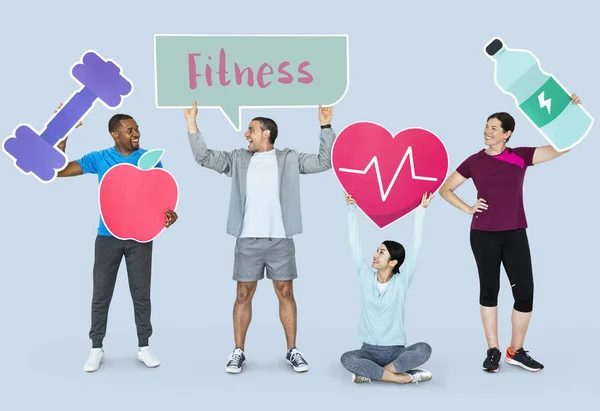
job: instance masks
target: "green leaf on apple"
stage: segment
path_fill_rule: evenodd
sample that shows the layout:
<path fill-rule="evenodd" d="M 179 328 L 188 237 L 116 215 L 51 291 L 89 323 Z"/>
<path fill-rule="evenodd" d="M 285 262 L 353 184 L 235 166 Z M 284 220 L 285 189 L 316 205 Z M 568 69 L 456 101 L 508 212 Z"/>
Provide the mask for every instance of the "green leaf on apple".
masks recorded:
<path fill-rule="evenodd" d="M 148 170 L 154 168 L 158 163 L 161 159 L 163 155 L 165 150 L 161 149 L 156 149 L 154 150 L 150 150 L 143 154 L 138 161 L 138 167 L 143 170 Z"/>

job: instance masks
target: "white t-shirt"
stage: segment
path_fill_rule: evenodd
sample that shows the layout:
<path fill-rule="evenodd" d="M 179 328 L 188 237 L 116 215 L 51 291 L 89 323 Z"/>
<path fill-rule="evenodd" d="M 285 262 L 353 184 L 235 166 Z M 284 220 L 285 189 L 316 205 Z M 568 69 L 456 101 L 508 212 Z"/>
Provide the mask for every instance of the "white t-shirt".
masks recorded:
<path fill-rule="evenodd" d="M 389 281 L 385 283 L 380 283 L 378 280 L 377 283 L 380 293 L 382 293 L 387 287 L 389 283 Z"/>
<path fill-rule="evenodd" d="M 282 215 L 280 199 L 277 158 L 275 148 L 267 152 L 255 152 L 251 159 L 247 174 L 247 194 L 244 209 L 243 226 L 240 237 L 286 238 Z"/>

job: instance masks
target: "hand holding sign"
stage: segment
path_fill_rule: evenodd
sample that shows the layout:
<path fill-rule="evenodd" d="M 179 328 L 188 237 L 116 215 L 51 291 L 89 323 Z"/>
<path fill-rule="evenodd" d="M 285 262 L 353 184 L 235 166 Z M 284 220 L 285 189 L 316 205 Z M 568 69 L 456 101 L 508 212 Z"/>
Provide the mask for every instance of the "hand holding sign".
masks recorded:
<path fill-rule="evenodd" d="M 68 139 L 68 136 L 65 136 L 65 137 L 61 142 L 57 144 L 57 149 L 58 147 L 61 151 L 65 152 L 67 139 Z M 63 105 L 62 101 L 54 112 L 55 115 L 60 109 Z M 80 127 L 83 124 L 82 121 L 78 121 L 80 122 L 75 126 L 75 129 Z"/>
<path fill-rule="evenodd" d="M 422 196 L 420 206 L 424 208 L 428 208 L 429 204 L 435 195 L 436 194 L 432 194 L 425 192 Z M 346 204 L 349 205 L 355 205 L 357 201 L 353 198 L 351 194 L 343 193 L 345 194 Z"/>
<path fill-rule="evenodd" d="M 194 100 L 192 106 L 188 108 L 184 108 L 184 116 L 186 120 L 186 122 L 190 123 L 194 123 L 196 121 L 197 113 L 198 113 L 197 100 Z"/>
<path fill-rule="evenodd" d="M 431 201 L 435 196 L 435 195 L 436 194 L 427 192 L 423 194 L 421 201 L 421 207 L 426 208 L 428 207 Z"/>
<path fill-rule="evenodd" d="M 320 105 L 319 106 L 319 118 L 321 125 L 326 125 L 331 123 L 334 107 L 324 107 Z"/>
<path fill-rule="evenodd" d="M 157 108 L 188 108 L 190 101 L 197 100 L 199 108 L 219 108 L 237 131 L 241 131 L 241 107 L 313 107 L 323 103 L 328 106 L 333 106 L 343 98 L 348 88 L 348 39 L 346 35 L 318 36 L 239 36 L 199 35 L 195 36 L 155 35 L 155 75 Z"/>
<path fill-rule="evenodd" d="M 177 213 L 175 211 L 171 210 L 165 210 L 164 215 L 165 215 L 164 228 L 168 228 L 177 221 L 178 217 Z"/>

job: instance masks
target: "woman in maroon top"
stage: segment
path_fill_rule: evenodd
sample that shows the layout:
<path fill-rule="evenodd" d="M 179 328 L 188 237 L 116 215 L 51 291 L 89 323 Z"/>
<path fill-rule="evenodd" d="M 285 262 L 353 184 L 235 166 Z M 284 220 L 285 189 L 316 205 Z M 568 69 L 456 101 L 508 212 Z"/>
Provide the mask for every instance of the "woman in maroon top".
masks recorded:
<path fill-rule="evenodd" d="M 488 346 L 487 356 L 483 364 L 484 370 L 497 373 L 501 356 L 498 339 L 497 299 L 500 287 L 500 268 L 502 263 L 510 281 L 514 301 L 512 317 L 512 339 L 505 356 L 505 361 L 531 371 L 540 371 L 544 366 L 528 355 L 523 346 L 533 307 L 533 278 L 530 251 L 526 232 L 527 224 L 523 203 L 523 182 L 528 167 L 555 159 L 568 151 L 558 152 L 552 146 L 511 148 L 506 145 L 515 129 L 515 121 L 509 113 L 502 112 L 489 115 L 484 133 L 484 143 L 487 147 L 467 158 L 445 182 L 440 189 L 440 195 L 455 207 L 473 216 L 471 225 L 470 242 L 478 270 L 480 283 L 480 312 Z M 471 207 L 463 201 L 453 192 L 460 186 L 471 177 L 477 189 L 477 202 Z M 581 104 L 580 100 L 574 93 L 571 98 L 572 104 Z"/>

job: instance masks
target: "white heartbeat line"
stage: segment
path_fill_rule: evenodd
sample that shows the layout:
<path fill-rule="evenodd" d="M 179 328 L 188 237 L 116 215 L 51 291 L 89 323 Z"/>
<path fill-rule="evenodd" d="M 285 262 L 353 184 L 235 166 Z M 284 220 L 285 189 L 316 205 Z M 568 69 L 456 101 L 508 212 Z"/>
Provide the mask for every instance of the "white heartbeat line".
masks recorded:
<path fill-rule="evenodd" d="M 414 162 L 411 145 L 409 146 L 404 155 L 390 183 L 384 193 L 384 190 L 377 156 L 373 156 L 371 160 L 368 164 L 365 169 L 361 170 L 343 168 L 339 168 L 338 171 L 365 175 L 374 164 L 376 173 L 382 201 L 386 201 L 387 198 L 408 156 L 410 156 L 411 177 L 415 180 L 436 181 L 439 179 L 432 177 L 417 176 L 415 173 Z"/>

